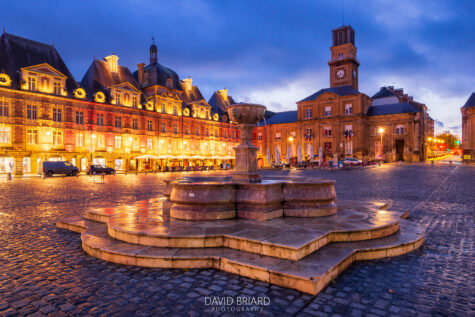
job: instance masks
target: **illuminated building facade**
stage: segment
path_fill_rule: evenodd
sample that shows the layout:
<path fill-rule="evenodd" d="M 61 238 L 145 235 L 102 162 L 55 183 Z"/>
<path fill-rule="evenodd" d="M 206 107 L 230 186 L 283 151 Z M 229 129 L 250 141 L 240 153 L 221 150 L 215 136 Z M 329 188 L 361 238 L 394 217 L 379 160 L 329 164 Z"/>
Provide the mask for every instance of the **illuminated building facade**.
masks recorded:
<path fill-rule="evenodd" d="M 138 70 L 132 74 L 127 67 L 119 65 L 117 56 L 113 54 L 101 60 L 94 59 L 80 83 L 76 82 L 56 49 L 52 46 L 9 34 L 3 33 L 0 38 L 0 173 L 28 174 L 40 172 L 42 162 L 46 160 L 66 160 L 79 167 L 83 171 L 91 164 L 102 164 L 114 167 L 117 171 L 154 170 L 167 166 L 172 167 L 217 166 L 221 164 L 233 164 L 233 148 L 238 142 L 238 128 L 229 121 L 224 108 L 234 102 L 225 89 L 215 92 L 208 104 L 190 77 L 181 81 L 176 73 L 158 63 L 157 48 L 154 43 L 150 49 L 150 64 L 138 64 Z"/>
<path fill-rule="evenodd" d="M 462 140 L 463 158 L 468 161 L 475 160 L 475 92 L 470 96 L 465 104 L 461 107 L 462 117 Z"/>
<path fill-rule="evenodd" d="M 351 156 L 366 160 L 382 158 L 386 161 L 424 161 L 427 156 L 427 139 L 434 134 L 434 121 L 428 115 L 426 105 L 416 102 L 401 89 L 394 89 L 394 87 L 382 87 L 378 93 L 370 97 L 358 90 L 359 68 L 360 63 L 357 58 L 357 49 L 355 45 L 355 34 L 351 26 L 343 26 L 332 31 L 333 43 L 331 50 L 331 58 L 328 63 L 330 70 L 330 88 L 323 89 L 297 102 L 297 110 L 277 113 L 262 121 L 253 133 L 253 141 L 259 149 L 258 165 L 263 166 L 270 165 L 275 159 L 277 149 L 285 162 L 288 152 L 295 161 L 300 146 L 303 159 L 311 153 L 318 155 L 320 147 L 326 159 L 332 159 L 335 154 L 339 157 Z M 271 161 L 267 161 L 268 153 Z"/>

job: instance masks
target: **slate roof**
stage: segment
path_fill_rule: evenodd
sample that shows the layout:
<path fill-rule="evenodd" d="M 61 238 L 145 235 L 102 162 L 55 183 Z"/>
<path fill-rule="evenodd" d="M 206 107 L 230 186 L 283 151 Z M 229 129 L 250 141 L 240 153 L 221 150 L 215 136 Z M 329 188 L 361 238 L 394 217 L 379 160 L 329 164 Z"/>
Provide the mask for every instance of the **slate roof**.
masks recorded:
<path fill-rule="evenodd" d="M 9 75 L 12 81 L 12 85 L 15 89 L 20 87 L 20 68 L 46 63 L 48 64 L 66 76 L 67 76 L 66 84 L 66 88 L 70 94 L 77 87 L 77 83 L 58 52 L 54 46 L 42 43 L 7 33 L 3 33 L 0 38 L 0 72 L 4 72 Z"/>
<path fill-rule="evenodd" d="M 381 105 L 375 106 L 370 106 L 367 113 L 367 116 L 371 116 L 386 115 L 404 113 L 417 113 L 418 111 L 412 104 L 408 103 L 398 103 L 396 104 Z"/>
<path fill-rule="evenodd" d="M 224 98 L 220 93 L 216 92 L 215 91 L 207 103 L 212 107 L 212 111 L 219 114 L 220 115 L 226 114 L 227 116 L 227 108 L 231 105 L 236 103 L 232 97 L 233 96 L 227 95 L 227 98 Z"/>
<path fill-rule="evenodd" d="M 101 91 L 108 97 L 110 98 L 110 92 L 108 88 L 122 83 L 127 82 L 131 84 L 136 88 L 140 90 L 139 86 L 134 77 L 128 68 L 123 66 L 118 65 L 118 72 L 111 72 L 108 64 L 105 60 L 94 59 L 80 83 L 81 87 L 86 90 L 88 99 L 92 99 L 92 94 Z"/>
<path fill-rule="evenodd" d="M 330 88 L 322 89 L 315 93 L 299 101 L 300 102 L 315 100 L 317 97 L 324 93 L 329 92 L 334 93 L 340 96 L 343 96 L 360 94 L 362 92 L 360 92 L 349 85 L 344 85 L 346 86 L 339 86 Z"/>
<path fill-rule="evenodd" d="M 167 78 L 171 78 L 173 84 L 172 88 L 177 90 L 181 90 L 181 85 L 179 77 L 176 72 L 164 66 L 157 62 L 145 66 L 144 71 L 143 77 L 142 88 L 155 85 L 160 85 L 166 87 Z M 138 79 L 138 71 L 134 71 L 133 75 L 136 80 Z"/>
<path fill-rule="evenodd" d="M 463 107 L 464 108 L 468 108 L 475 107 L 475 92 L 473 92 Z"/>
<path fill-rule="evenodd" d="M 202 94 L 197 86 L 192 86 L 192 90 L 187 90 L 184 85 L 185 84 L 181 83 L 181 90 L 183 91 L 182 98 L 182 99 L 185 104 L 189 104 L 193 102 L 202 101 L 206 102 L 203 97 Z"/>
<path fill-rule="evenodd" d="M 381 98 L 394 96 L 396 95 L 392 92 L 386 87 L 381 87 L 379 92 L 372 96 L 372 99 L 376 99 Z"/>
<path fill-rule="evenodd" d="M 261 120 L 258 125 L 261 126 L 265 125 L 278 124 L 292 123 L 297 121 L 297 111 L 286 111 L 282 112 L 278 112 L 269 118 L 265 120 Z"/>

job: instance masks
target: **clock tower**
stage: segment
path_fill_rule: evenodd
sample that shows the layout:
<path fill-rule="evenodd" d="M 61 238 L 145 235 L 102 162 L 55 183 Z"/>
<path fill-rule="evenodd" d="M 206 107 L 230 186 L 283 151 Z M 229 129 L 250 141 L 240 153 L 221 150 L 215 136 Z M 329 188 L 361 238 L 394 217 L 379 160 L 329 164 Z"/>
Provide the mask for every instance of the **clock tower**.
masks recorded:
<path fill-rule="evenodd" d="M 358 72 L 359 62 L 356 57 L 357 49 L 355 45 L 355 32 L 351 26 L 343 26 L 332 31 L 333 46 L 331 48 L 331 59 L 328 63 L 330 67 L 330 87 L 333 87 L 349 85 L 358 91 Z"/>

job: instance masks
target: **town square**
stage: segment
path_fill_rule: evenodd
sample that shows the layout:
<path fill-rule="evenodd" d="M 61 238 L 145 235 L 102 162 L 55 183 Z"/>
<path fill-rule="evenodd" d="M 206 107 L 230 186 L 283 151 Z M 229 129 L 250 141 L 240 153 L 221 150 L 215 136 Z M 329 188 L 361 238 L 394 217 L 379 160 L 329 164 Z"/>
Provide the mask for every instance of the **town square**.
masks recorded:
<path fill-rule="evenodd" d="M 472 2 L 451 3 L 441 0 L 427 5 L 405 1 L 391 7 L 386 1 L 372 1 L 365 12 L 354 1 L 285 3 L 196 1 L 160 2 L 111 2 L 112 12 L 95 11 L 97 4 L 73 2 L 49 10 L 35 2 L 7 5 L 0 41 L 0 186 L 3 194 L 0 204 L 0 316 L 429 316 L 469 316 L 474 313 L 473 268 L 475 161 L 475 78 L 471 72 L 473 42 L 464 40 L 474 32 Z M 465 67 L 446 67 L 447 59 Z M 429 54 L 429 47 L 438 47 L 441 54 Z M 23 9 L 28 19 L 15 19 Z M 57 29 L 66 16 L 71 22 Z M 240 27 L 233 21 L 245 19 Z M 75 38 L 64 36 L 70 30 Z"/>

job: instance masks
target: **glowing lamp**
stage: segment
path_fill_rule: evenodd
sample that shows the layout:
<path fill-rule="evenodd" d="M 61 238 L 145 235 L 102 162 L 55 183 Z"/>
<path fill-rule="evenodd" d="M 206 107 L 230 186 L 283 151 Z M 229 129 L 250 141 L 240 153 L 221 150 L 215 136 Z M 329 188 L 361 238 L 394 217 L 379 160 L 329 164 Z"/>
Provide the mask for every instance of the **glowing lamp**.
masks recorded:
<path fill-rule="evenodd" d="M 378 132 L 382 134 L 384 132 L 384 128 L 380 128 L 379 127 Z"/>

